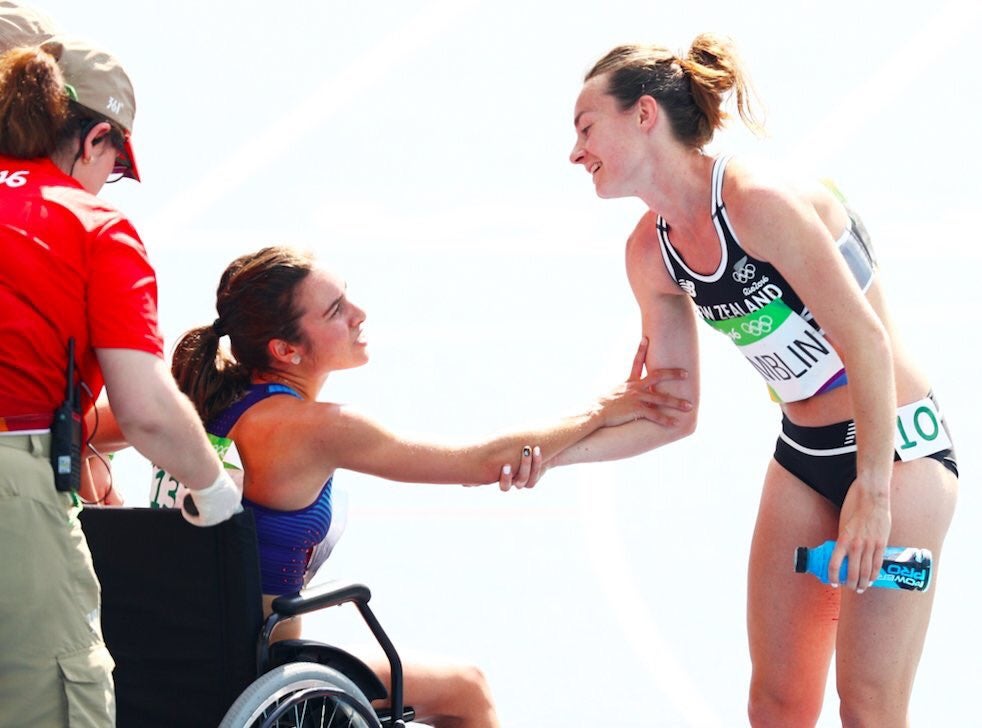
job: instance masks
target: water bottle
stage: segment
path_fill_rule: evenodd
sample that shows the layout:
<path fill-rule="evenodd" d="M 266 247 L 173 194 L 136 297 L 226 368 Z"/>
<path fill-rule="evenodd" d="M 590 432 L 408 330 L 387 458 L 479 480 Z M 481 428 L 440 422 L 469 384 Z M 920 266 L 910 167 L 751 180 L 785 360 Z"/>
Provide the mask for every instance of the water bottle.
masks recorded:
<path fill-rule="evenodd" d="M 893 547 L 889 546 L 885 550 L 883 562 L 878 576 L 869 586 L 914 591 L 927 591 L 931 582 L 932 554 L 929 549 L 922 548 Z M 795 553 L 795 572 L 800 573 L 811 573 L 824 583 L 828 583 L 829 563 L 836 542 L 830 540 L 814 548 L 798 547 Z M 839 577 L 839 584 L 847 579 L 848 557 L 842 561 Z"/>

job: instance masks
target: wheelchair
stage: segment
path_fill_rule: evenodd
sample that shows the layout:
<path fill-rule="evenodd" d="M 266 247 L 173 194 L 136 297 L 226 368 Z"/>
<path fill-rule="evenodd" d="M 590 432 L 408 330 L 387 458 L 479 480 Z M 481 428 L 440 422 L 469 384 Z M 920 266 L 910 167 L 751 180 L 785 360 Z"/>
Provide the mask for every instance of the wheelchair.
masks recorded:
<path fill-rule="evenodd" d="M 116 663 L 115 675 L 118 728 L 308 728 L 402 728 L 415 717 L 412 708 L 403 707 L 401 663 L 397 651 L 368 605 L 371 595 L 367 586 L 355 583 L 330 583 L 275 599 L 271 616 L 263 618 L 258 551 L 252 514 L 246 511 L 217 526 L 202 529 L 186 523 L 177 510 L 93 507 L 84 509 L 80 517 L 102 590 L 102 622 L 104 639 Z M 345 603 L 354 604 L 387 657 L 392 671 L 389 691 L 362 661 L 335 646 L 308 640 L 269 641 L 274 628 L 282 620 Z M 376 711 L 370 702 L 388 697 L 392 709 Z"/>

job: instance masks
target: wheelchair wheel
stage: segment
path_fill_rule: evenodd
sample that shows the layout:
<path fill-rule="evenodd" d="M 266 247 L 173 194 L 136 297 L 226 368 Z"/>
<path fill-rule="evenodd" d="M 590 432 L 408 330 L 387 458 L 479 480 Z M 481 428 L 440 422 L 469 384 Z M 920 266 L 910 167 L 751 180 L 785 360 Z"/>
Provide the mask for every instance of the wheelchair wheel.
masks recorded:
<path fill-rule="evenodd" d="M 280 666 L 263 675 L 247 687 L 227 712 L 218 728 L 355 728 L 380 728 L 380 723 L 369 702 L 351 680 L 329 667 L 312 663 L 289 663 Z"/>

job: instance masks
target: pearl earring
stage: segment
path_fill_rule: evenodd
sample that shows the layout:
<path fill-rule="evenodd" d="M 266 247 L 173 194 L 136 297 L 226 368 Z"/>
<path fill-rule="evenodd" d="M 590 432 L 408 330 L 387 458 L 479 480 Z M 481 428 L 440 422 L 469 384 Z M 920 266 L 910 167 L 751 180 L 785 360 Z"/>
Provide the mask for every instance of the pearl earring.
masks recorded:
<path fill-rule="evenodd" d="M 301 362 L 301 358 L 298 354 L 294 354 L 291 360 L 294 365 L 299 365 Z"/>

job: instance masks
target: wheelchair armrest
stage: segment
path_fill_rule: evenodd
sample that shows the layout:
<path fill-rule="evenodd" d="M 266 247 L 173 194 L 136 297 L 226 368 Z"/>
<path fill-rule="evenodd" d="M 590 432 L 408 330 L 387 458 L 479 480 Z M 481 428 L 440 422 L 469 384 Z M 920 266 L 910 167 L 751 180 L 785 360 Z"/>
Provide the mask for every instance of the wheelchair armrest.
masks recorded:
<path fill-rule="evenodd" d="M 370 600 L 371 594 L 368 587 L 360 583 L 332 581 L 304 590 L 299 593 L 279 596 L 272 601 L 272 610 L 283 617 L 293 617 L 324 608 L 338 605 L 349 602 L 365 604 Z"/>
<path fill-rule="evenodd" d="M 403 671 L 401 661 L 393 644 L 368 605 L 371 595 L 367 585 L 350 582 L 328 582 L 295 594 L 278 596 L 272 603 L 272 612 L 266 620 L 260 634 L 257 647 L 257 673 L 264 674 L 270 663 L 270 638 L 275 627 L 281 619 L 298 616 L 319 609 L 353 601 L 388 659 L 390 666 L 392 716 L 403 716 Z M 395 726 L 402 723 L 401 719 L 396 721 Z"/>

